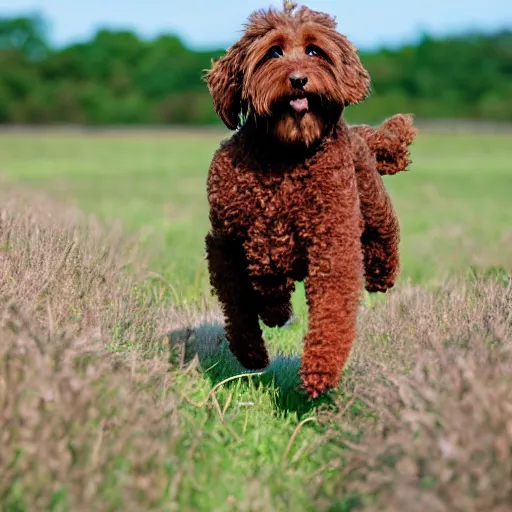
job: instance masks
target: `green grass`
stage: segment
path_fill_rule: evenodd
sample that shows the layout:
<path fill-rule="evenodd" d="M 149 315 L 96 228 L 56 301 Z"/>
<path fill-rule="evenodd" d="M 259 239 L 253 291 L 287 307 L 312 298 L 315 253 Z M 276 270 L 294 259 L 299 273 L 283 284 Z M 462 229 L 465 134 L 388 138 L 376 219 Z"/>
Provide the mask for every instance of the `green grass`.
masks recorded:
<path fill-rule="evenodd" d="M 265 330 L 272 354 L 278 356 L 265 376 L 243 376 L 214 388 L 225 379 L 244 372 L 227 350 L 199 361 L 204 370 L 176 373 L 175 387 L 184 398 L 180 406 L 181 435 L 170 467 L 181 472 L 169 499 L 181 510 L 313 510 L 307 484 L 321 476 L 317 491 L 328 498 L 338 477 L 336 459 L 343 451 L 329 441 L 315 420 L 298 427 L 299 421 L 315 416 L 317 406 L 296 393 L 298 359 L 307 319 L 301 287 L 294 298 L 296 320 L 282 330 Z M 48 192 L 64 202 L 75 203 L 83 210 L 107 220 L 120 220 L 129 232 L 141 234 L 145 247 L 153 253 L 152 268 L 169 283 L 168 299 L 194 301 L 208 293 L 203 241 L 208 228 L 205 182 L 210 159 L 220 139 L 220 135 L 156 133 L 89 135 L 50 131 L 45 133 L 5 133 L 0 136 L 0 172 L 8 178 Z M 512 187 L 512 140 L 511 136 L 444 135 L 422 134 L 414 146 L 411 172 L 385 179 L 402 223 L 402 280 L 434 286 L 450 277 L 467 274 L 471 268 L 510 267 L 512 259 L 512 209 L 509 204 Z M 334 510 L 351 510 L 349 504 L 353 497 L 349 497 Z M 385 299 L 366 298 L 368 304 Z M 131 350 L 120 343 L 116 350 Z"/>
<path fill-rule="evenodd" d="M 128 229 L 142 233 L 155 253 L 154 269 L 162 274 L 187 298 L 197 297 L 206 290 L 206 269 L 204 261 L 204 237 L 208 228 L 205 182 L 209 163 L 221 136 L 150 132 L 135 134 L 83 135 L 50 132 L 41 134 L 3 134 L 0 138 L 0 169 L 3 174 L 51 192 L 62 200 L 77 203 L 80 208 L 106 219 L 121 220 Z M 512 260 L 512 213 L 508 205 L 512 181 L 512 137 L 508 135 L 439 135 L 425 134 L 419 136 L 412 150 L 413 164 L 410 172 L 385 179 L 402 225 L 402 279 L 419 283 L 443 281 L 449 274 L 466 272 L 469 266 L 504 265 Z"/>

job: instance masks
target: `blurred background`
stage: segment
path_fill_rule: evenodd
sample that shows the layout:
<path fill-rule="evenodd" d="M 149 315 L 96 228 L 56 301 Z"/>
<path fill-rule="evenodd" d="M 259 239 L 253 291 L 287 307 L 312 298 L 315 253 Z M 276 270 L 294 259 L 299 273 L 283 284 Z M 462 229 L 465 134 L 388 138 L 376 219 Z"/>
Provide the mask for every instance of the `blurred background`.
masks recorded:
<path fill-rule="evenodd" d="M 123 124 L 149 124 L 206 125 L 218 123 L 201 76 L 203 70 L 237 38 L 249 12 L 272 5 L 281 6 L 281 1 L 240 0 L 144 1 L 96 0 L 74 3 L 63 0 L 3 0 L 0 4 L 0 123 L 29 124 L 66 123 L 96 125 Z M 340 2 L 332 0 L 309 0 L 307 6 L 336 15 L 341 30 L 360 48 L 363 61 L 374 79 L 372 100 L 349 110 L 348 117 L 356 121 L 376 121 L 396 111 L 411 111 L 422 119 L 477 119 L 512 121 L 512 2 L 505 0 L 474 1 L 456 0 L 434 0 L 414 3 L 401 0 L 354 2 Z"/>
<path fill-rule="evenodd" d="M 210 292 L 204 256 L 204 238 L 209 226 L 205 179 L 212 156 L 226 132 L 215 114 L 209 93 L 202 79 L 203 71 L 239 37 L 246 19 L 253 10 L 282 5 L 281 0 L 144 0 L 90 0 L 76 3 L 63 0 L 0 0 L 0 178 L 43 191 L 63 203 L 71 203 L 105 222 L 120 222 L 125 230 L 138 236 L 151 253 L 151 268 L 173 286 L 173 300 L 200 299 Z M 402 281 L 441 283 L 450 276 L 467 273 L 469 269 L 510 268 L 512 257 L 512 214 L 509 205 L 512 183 L 512 1 L 471 2 L 460 0 L 338 2 L 333 0 L 307 0 L 309 7 L 336 15 L 341 30 L 357 46 L 373 80 L 373 95 L 360 105 L 349 108 L 346 115 L 350 122 L 376 123 L 397 112 L 413 112 L 421 132 L 412 148 L 412 170 L 385 181 L 402 223 Z"/>

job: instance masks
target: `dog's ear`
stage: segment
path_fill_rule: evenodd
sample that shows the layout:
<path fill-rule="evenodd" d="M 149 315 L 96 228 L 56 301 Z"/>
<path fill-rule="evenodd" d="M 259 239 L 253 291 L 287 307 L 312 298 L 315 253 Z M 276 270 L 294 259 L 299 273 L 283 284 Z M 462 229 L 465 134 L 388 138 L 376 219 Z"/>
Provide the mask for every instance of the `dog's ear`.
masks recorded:
<path fill-rule="evenodd" d="M 242 99 L 243 77 L 243 70 L 245 55 L 245 45 L 240 41 L 232 46 L 223 57 L 212 63 L 212 67 L 206 74 L 206 80 L 213 102 L 216 113 L 229 129 L 234 130 L 238 127 L 240 120 L 240 115 L 244 113 L 246 109 Z"/>
<path fill-rule="evenodd" d="M 362 64 L 356 49 L 344 35 L 337 34 L 336 41 L 338 48 L 341 65 L 339 70 L 342 93 L 346 105 L 359 103 L 367 98 L 370 92 L 371 83 L 369 74 Z"/>
<path fill-rule="evenodd" d="M 369 95 L 370 89 L 370 78 L 369 74 L 362 64 L 358 55 L 357 50 L 347 37 L 337 31 L 337 24 L 336 19 L 325 13 L 314 11 L 306 7 L 303 7 L 297 12 L 296 17 L 306 23 L 311 22 L 315 23 L 316 29 L 312 32 L 314 37 L 320 34 L 323 36 L 325 46 L 329 48 L 337 57 L 335 63 L 339 91 L 345 105 L 355 104 L 361 102 Z"/>

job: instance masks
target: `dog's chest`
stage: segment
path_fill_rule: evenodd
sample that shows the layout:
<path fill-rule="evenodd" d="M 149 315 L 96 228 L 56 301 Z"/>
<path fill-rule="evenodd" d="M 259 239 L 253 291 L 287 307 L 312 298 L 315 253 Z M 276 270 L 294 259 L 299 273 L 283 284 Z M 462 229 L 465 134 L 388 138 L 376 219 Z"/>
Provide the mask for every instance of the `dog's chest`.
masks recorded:
<path fill-rule="evenodd" d="M 273 179 L 263 179 L 259 181 L 258 186 L 254 188 L 254 200 L 253 221 L 263 221 L 273 232 L 274 228 L 279 233 L 292 229 L 297 213 L 298 200 L 303 196 L 302 184 L 288 175 L 281 178 Z"/>
<path fill-rule="evenodd" d="M 247 239 L 244 245 L 253 275 L 263 275 L 277 272 L 285 274 L 293 274 L 296 268 L 300 266 L 303 255 L 303 242 L 300 235 L 300 227 L 304 224 L 307 214 L 305 203 L 307 184 L 307 176 L 285 174 L 280 176 L 270 175 L 253 177 L 255 181 L 251 187 L 252 197 L 245 203 L 251 205 L 251 209 L 246 218 Z"/>

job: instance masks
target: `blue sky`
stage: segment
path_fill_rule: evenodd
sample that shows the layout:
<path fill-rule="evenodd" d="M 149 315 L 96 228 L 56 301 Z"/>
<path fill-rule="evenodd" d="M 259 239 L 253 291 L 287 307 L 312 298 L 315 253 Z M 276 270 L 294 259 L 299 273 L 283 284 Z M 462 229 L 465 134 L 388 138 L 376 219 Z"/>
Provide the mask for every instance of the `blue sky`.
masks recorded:
<path fill-rule="evenodd" d="M 36 0 L 0 0 L 0 16 L 40 11 L 51 24 L 53 42 L 58 45 L 86 39 L 99 27 L 135 29 L 140 35 L 150 37 L 163 32 L 174 32 L 182 36 L 189 45 L 196 47 L 226 46 L 236 39 L 239 31 L 248 14 L 253 10 L 271 5 L 283 5 L 280 0 Z M 312 8 L 328 12 L 337 16 L 340 29 L 357 45 L 363 48 L 369 48 L 412 40 L 423 30 L 433 34 L 442 34 L 473 29 L 491 30 L 498 27 L 512 27 L 512 0 L 311 0 L 303 2 Z"/>

